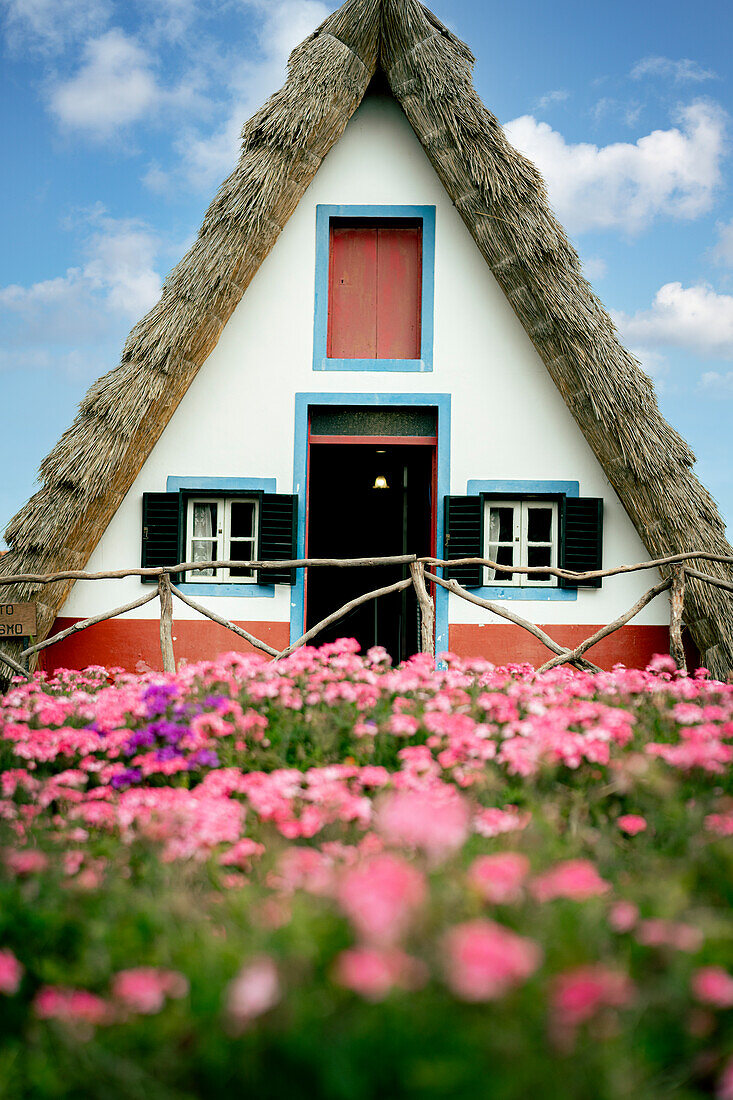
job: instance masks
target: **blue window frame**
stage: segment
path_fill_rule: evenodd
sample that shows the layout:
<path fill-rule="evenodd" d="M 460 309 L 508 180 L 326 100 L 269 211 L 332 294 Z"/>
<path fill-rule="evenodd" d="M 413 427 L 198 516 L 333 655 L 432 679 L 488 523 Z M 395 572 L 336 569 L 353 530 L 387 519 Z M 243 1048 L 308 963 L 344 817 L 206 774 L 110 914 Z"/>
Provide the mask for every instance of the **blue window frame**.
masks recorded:
<path fill-rule="evenodd" d="M 436 208 L 432 206 L 327 205 L 319 204 L 316 208 L 316 262 L 315 285 L 314 358 L 313 369 L 320 371 L 362 371 L 429 372 L 433 370 L 434 320 L 434 284 Z M 422 225 L 421 359 L 331 359 L 327 354 L 328 322 L 330 225 L 333 218 L 354 219 L 363 218 L 384 220 L 395 219 L 419 219 Z"/>
<path fill-rule="evenodd" d="M 534 494 L 560 499 L 564 497 L 579 497 L 579 482 L 569 481 L 479 480 L 468 480 L 467 485 L 467 496 L 474 496 L 488 494 L 497 499 L 519 499 Z M 471 590 L 483 598 L 492 600 L 549 601 L 558 601 L 571 602 L 577 600 L 577 589 L 524 584 L 520 585 L 486 585 Z"/>
<path fill-rule="evenodd" d="M 197 492 L 204 496 L 215 496 L 226 497 L 228 492 L 241 493 L 249 491 L 272 493 L 276 493 L 276 478 L 196 477 L 186 477 L 168 476 L 165 490 L 170 493 L 179 492 Z M 194 597 L 201 596 L 210 596 L 246 598 L 275 598 L 275 584 L 207 582 L 185 582 L 178 585 L 181 591 Z"/>

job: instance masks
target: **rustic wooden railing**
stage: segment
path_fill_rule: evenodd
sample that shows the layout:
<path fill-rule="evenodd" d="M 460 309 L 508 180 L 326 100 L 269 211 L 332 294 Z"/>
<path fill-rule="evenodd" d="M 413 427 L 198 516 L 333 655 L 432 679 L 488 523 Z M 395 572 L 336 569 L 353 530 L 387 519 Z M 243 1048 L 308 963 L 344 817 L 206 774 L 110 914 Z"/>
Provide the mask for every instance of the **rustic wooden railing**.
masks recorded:
<path fill-rule="evenodd" d="M 157 589 L 124 605 L 90 617 L 22 650 L 19 661 L 0 650 L 0 661 L 15 674 L 29 679 L 28 662 L 35 654 L 91 626 L 138 609 L 158 597 L 160 604 L 160 643 L 163 667 L 166 672 L 176 672 L 173 644 L 173 598 L 229 630 L 277 661 L 287 656 L 357 608 L 370 601 L 414 587 L 420 611 L 421 651 L 434 655 L 435 603 L 427 585 L 436 585 L 528 631 L 555 655 L 537 670 L 543 672 L 567 662 L 586 671 L 601 671 L 583 656 L 595 644 L 624 626 L 661 593 L 671 589 L 670 614 L 670 653 L 680 670 L 687 670 L 682 636 L 685 584 L 687 576 L 733 593 L 732 582 L 690 567 L 690 562 L 711 562 L 733 565 L 733 556 L 718 556 L 702 551 L 692 551 L 645 562 L 589 572 L 574 572 L 555 567 L 509 567 L 485 558 L 465 558 L 452 561 L 415 555 L 346 559 L 299 559 L 284 561 L 228 561 L 188 562 L 157 568 L 141 568 L 92 573 L 72 570 L 49 574 L 22 574 L 0 577 L 0 586 L 22 583 L 43 585 L 68 580 L 92 581 L 141 577 L 157 578 Z M 319 622 L 281 652 L 183 593 L 171 582 L 171 575 L 218 568 L 250 568 L 257 571 L 329 567 L 344 568 L 366 568 L 388 566 L 409 566 L 409 577 L 354 598 Z M 633 606 L 606 626 L 599 629 L 573 649 L 564 648 L 538 626 L 503 605 L 479 597 L 453 580 L 447 580 L 430 570 L 460 565 L 479 565 L 509 573 L 550 575 L 569 580 L 584 581 L 651 569 L 669 568 L 669 575 L 647 591 Z"/>

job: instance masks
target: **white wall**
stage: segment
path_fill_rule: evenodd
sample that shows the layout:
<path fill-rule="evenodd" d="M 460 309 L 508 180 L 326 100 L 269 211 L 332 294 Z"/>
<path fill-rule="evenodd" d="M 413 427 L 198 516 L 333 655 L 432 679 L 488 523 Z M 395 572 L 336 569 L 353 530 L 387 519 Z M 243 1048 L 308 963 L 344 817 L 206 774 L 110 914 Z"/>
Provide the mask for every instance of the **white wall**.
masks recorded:
<path fill-rule="evenodd" d="M 398 105 L 389 97 L 369 97 L 359 108 L 338 145 L 332 150 L 268 258 L 264 262 L 92 555 L 88 568 L 99 571 L 134 566 L 139 560 L 142 492 L 165 491 L 167 475 L 276 477 L 278 493 L 293 491 L 294 392 L 435 392 L 452 394 L 451 493 L 465 493 L 467 479 L 579 480 L 582 495 L 605 497 L 605 565 L 631 563 L 649 557 L 531 343 L 439 181 Z M 435 325 L 434 370 L 430 373 L 316 372 L 312 370 L 315 255 L 315 207 L 319 204 L 432 205 L 436 207 Z M 609 621 L 652 584 L 651 575 L 636 574 L 605 581 L 601 590 L 580 591 L 577 602 L 524 601 L 516 606 L 522 615 L 542 623 L 599 623 Z M 135 578 L 117 582 L 77 583 L 61 614 L 84 617 L 133 599 L 143 588 Z M 206 602 L 231 620 L 288 621 L 290 588 L 279 586 L 275 599 L 206 598 Z M 451 607 L 451 622 L 486 622 L 487 614 L 461 600 Z M 661 597 L 635 620 L 660 625 L 668 621 L 667 601 Z M 154 602 L 134 615 L 158 617 Z M 197 617 L 177 602 L 176 617 Z"/>

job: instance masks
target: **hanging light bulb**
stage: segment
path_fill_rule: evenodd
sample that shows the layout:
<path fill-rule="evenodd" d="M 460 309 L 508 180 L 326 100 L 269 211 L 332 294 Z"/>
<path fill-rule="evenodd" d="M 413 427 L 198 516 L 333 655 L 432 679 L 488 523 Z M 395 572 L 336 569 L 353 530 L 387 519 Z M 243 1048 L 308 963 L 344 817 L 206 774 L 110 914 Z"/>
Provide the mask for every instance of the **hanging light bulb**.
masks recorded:
<path fill-rule="evenodd" d="M 378 475 L 375 479 L 373 489 L 388 489 L 389 487 L 386 477 L 382 475 Z"/>

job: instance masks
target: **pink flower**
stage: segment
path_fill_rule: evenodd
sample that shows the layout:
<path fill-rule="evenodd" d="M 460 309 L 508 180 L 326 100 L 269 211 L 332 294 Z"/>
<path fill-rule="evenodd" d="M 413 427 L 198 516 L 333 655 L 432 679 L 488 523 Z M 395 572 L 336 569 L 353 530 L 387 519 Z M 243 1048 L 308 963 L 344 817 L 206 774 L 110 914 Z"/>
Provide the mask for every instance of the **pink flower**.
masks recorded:
<path fill-rule="evenodd" d="M 712 832 L 721 837 L 733 836 L 733 812 L 726 812 L 728 813 L 712 814 L 706 816 L 704 824 L 707 831 Z"/>
<path fill-rule="evenodd" d="M 34 1008 L 37 1016 L 42 1019 L 58 1019 L 71 1024 L 78 1023 L 97 1025 L 109 1022 L 111 1018 L 109 1005 L 101 998 L 87 991 L 53 986 L 44 986 L 37 994 L 34 1003 Z"/>
<path fill-rule="evenodd" d="M 639 915 L 638 907 L 632 902 L 622 900 L 615 903 L 611 908 L 609 915 L 609 924 L 613 930 L 620 933 L 624 933 L 630 931 L 635 925 L 638 919 Z"/>
<path fill-rule="evenodd" d="M 153 1014 L 159 1012 L 164 1005 L 165 997 L 179 998 L 185 996 L 188 991 L 188 980 L 178 972 L 158 969 L 150 967 L 141 967 L 118 972 L 113 979 L 112 988 L 113 996 L 131 1011 L 143 1014 Z"/>
<path fill-rule="evenodd" d="M 427 979 L 426 967 L 421 962 L 396 949 L 386 949 L 367 947 L 360 947 L 340 952 L 336 964 L 335 979 L 340 984 L 351 989 L 369 1001 L 379 1001 L 385 998 L 393 988 L 413 989 L 421 987 Z"/>
<path fill-rule="evenodd" d="M 497 999 L 526 980 L 539 966 L 542 956 L 541 948 L 533 941 L 520 936 L 491 921 L 480 919 L 455 926 L 446 933 L 443 942 L 446 981 L 453 993 L 460 999 L 473 1002 Z"/>
<path fill-rule="evenodd" d="M 733 1006 L 733 977 L 724 969 L 718 966 L 702 967 L 695 971 L 692 980 L 692 991 L 697 1000 L 703 1003 L 712 1005 L 718 1008 L 728 1008 Z"/>
<path fill-rule="evenodd" d="M 516 806 L 508 805 L 503 808 L 491 807 L 477 812 L 474 819 L 474 831 L 484 837 L 492 838 L 508 832 L 521 831 L 529 825 L 531 818 L 531 813 L 524 811 L 519 811 Z"/>
<path fill-rule="evenodd" d="M 655 654 L 649 662 L 647 666 L 647 671 L 658 673 L 666 673 L 673 674 L 677 672 L 677 666 L 673 658 L 666 654 Z"/>
<path fill-rule="evenodd" d="M 375 856 L 361 864 L 346 871 L 338 887 L 337 894 L 340 905 L 361 938 L 370 943 L 393 944 L 399 941 L 406 931 L 416 911 L 423 903 L 426 892 L 425 878 L 420 871 L 397 856 L 384 854 Z"/>
<path fill-rule="evenodd" d="M 11 850 L 5 852 L 5 863 L 12 872 L 20 877 L 44 871 L 48 865 L 48 858 L 43 852 L 33 849 Z"/>
<path fill-rule="evenodd" d="M 619 1008 L 629 1003 L 634 993 L 634 986 L 626 975 L 599 965 L 580 966 L 555 978 L 550 1002 L 553 1015 L 550 1031 L 558 1045 L 567 1046 L 572 1043 L 575 1031 L 580 1025 L 593 1017 L 601 1008 L 610 1007 Z"/>
<path fill-rule="evenodd" d="M 24 969 L 15 956 L 9 949 L 0 950 L 0 993 L 7 995 L 15 994 L 18 990 Z"/>
<path fill-rule="evenodd" d="M 604 894 L 610 889 L 610 884 L 601 878 L 591 861 L 578 859 L 566 861 L 556 864 L 554 868 L 535 878 L 531 885 L 532 892 L 538 901 L 543 902 L 561 897 L 580 901 Z"/>
<path fill-rule="evenodd" d="M 647 829 L 647 820 L 641 815 L 628 814 L 620 816 L 617 820 L 617 826 L 624 832 L 631 836 L 634 836 Z"/>
<path fill-rule="evenodd" d="M 236 866 L 249 871 L 252 860 L 264 854 L 265 849 L 263 845 L 249 838 L 245 837 L 240 840 L 219 857 L 219 863 L 223 866 Z"/>
<path fill-rule="evenodd" d="M 465 800 L 454 787 L 443 784 L 435 784 L 424 791 L 404 790 L 389 794 L 380 805 L 376 818 L 376 828 L 391 845 L 421 849 L 432 862 L 439 862 L 452 854 L 460 848 L 468 835 L 469 811 Z"/>
<path fill-rule="evenodd" d="M 668 946 L 678 950 L 693 953 L 699 950 L 705 940 L 701 930 L 683 922 L 676 922 L 657 918 L 642 921 L 637 930 L 636 937 L 640 944 L 653 947 Z"/>
<path fill-rule="evenodd" d="M 494 855 L 477 857 L 468 869 L 468 882 L 488 902 L 494 904 L 504 904 L 514 902 L 520 899 L 522 891 L 522 885 L 529 871 L 529 861 L 526 856 L 518 853 L 509 852 Z"/>
<path fill-rule="evenodd" d="M 228 987 L 226 1003 L 226 1009 L 229 1020 L 239 1030 L 244 1029 L 256 1018 L 273 1008 L 281 1000 L 281 986 L 275 962 L 268 956 L 263 955 L 256 958 L 244 966 Z"/>

